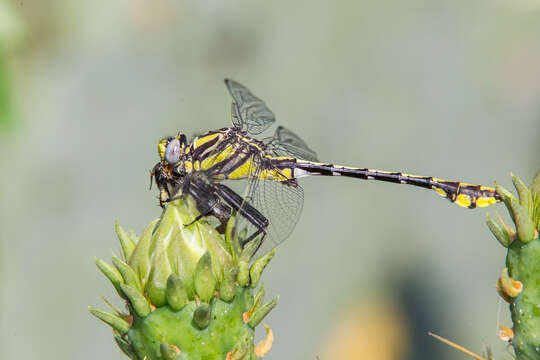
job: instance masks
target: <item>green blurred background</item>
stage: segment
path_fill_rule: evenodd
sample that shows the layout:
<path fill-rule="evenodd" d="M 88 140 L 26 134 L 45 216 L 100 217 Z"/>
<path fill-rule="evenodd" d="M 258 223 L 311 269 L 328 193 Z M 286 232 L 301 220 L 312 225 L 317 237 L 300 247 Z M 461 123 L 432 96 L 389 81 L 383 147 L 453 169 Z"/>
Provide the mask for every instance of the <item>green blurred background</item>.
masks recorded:
<path fill-rule="evenodd" d="M 88 314 L 87 305 L 102 306 L 101 294 L 120 306 L 112 288 L 93 265 L 93 257 L 109 258 L 119 247 L 114 235 L 113 220 L 138 232 L 160 214 L 155 191 L 148 191 L 149 170 L 157 160 L 156 142 L 163 136 L 181 131 L 191 134 L 228 125 L 229 97 L 221 80 L 228 76 L 245 84 L 271 107 L 280 123 L 301 134 L 323 161 L 421 174 L 485 184 L 498 180 L 508 187 L 510 170 L 529 182 L 538 168 L 540 121 L 540 5 L 533 0 L 495 1 L 261 1 L 99 0 L 90 2 L 19 0 L 1 0 L 0 5 L 0 287 L 0 359 L 123 359 L 113 342 L 110 329 Z M 510 326 L 506 307 L 496 295 L 494 285 L 506 256 L 483 224 L 486 211 L 504 213 L 501 205 L 472 211 L 459 208 L 429 191 L 396 185 L 336 178 L 309 178 L 302 181 L 306 197 L 303 215 L 292 236 L 278 248 L 278 254 L 263 279 L 268 295 L 280 294 L 280 304 L 267 320 L 277 338 L 267 359 L 464 359 L 462 355 L 426 335 L 430 330 L 481 353 L 483 345 L 491 346 L 498 358 L 509 358 L 504 344 L 496 337 L 498 321 Z"/>

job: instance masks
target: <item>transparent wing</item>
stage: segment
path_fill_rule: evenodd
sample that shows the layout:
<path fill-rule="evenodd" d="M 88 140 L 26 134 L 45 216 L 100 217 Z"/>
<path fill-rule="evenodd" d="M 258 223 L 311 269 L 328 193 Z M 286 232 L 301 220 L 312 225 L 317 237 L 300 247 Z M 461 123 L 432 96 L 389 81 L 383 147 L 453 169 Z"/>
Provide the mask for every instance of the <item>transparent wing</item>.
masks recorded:
<path fill-rule="evenodd" d="M 256 135 L 261 133 L 270 127 L 275 121 L 275 117 L 273 113 L 266 105 L 263 101 L 251 93 L 249 89 L 234 80 L 225 79 L 225 83 L 233 99 L 231 106 L 231 120 L 235 127 L 247 131 L 248 133 Z"/>
<path fill-rule="evenodd" d="M 303 189 L 295 182 L 288 181 L 264 180 L 255 175 L 249 179 L 247 188 L 243 194 L 239 193 L 248 202 L 263 215 L 269 220 L 269 225 L 266 231 L 267 234 L 258 253 L 265 253 L 278 245 L 290 236 L 300 216 L 303 206 Z M 236 226 L 237 231 L 242 231 L 246 228 L 248 236 L 257 230 L 248 220 L 238 215 Z M 282 180 L 286 180 L 284 176 Z"/>
<path fill-rule="evenodd" d="M 279 126 L 276 131 L 273 137 L 265 141 L 268 150 L 275 155 L 280 156 L 293 156 L 293 157 L 305 160 L 318 162 L 317 154 L 311 149 L 307 145 L 299 136 L 282 126 Z"/>
<path fill-rule="evenodd" d="M 266 180 L 260 180 L 258 188 L 253 197 L 254 206 L 269 219 L 270 223 L 267 233 L 267 237 L 261 248 L 262 253 L 270 250 L 282 242 L 289 237 L 297 223 L 303 207 L 303 189 L 298 185 L 294 186 L 281 182 Z"/>
<path fill-rule="evenodd" d="M 249 151 L 248 146 L 231 146 L 227 142 L 204 155 L 205 169 L 195 172 L 210 182 L 221 182 L 242 197 L 247 205 L 242 209 L 253 211 L 253 208 L 264 216 L 269 222 L 269 226 L 265 229 L 267 234 L 259 252 L 270 250 L 282 242 L 290 235 L 296 224 L 303 206 L 303 190 L 294 180 L 290 180 L 285 177 L 280 178 L 280 169 L 268 168 L 268 163 L 260 153 Z M 256 226 L 247 220 L 247 218 L 238 214 L 235 227 L 238 233 L 246 229 L 246 235 L 249 236 L 258 230 Z M 249 176 L 243 179 L 226 179 L 227 175 L 234 169 L 249 163 L 250 169 L 244 169 Z M 277 174 L 278 179 L 266 180 L 260 179 L 262 170 Z M 225 153 L 226 149 L 230 149 L 230 153 Z"/>

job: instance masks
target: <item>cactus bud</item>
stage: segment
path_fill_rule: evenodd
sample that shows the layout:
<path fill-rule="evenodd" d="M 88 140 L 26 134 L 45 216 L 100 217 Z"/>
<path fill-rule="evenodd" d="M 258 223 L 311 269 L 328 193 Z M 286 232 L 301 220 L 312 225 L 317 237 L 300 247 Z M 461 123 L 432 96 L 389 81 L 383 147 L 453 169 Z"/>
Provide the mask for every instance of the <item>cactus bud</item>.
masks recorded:
<path fill-rule="evenodd" d="M 501 186 L 497 183 L 495 183 L 495 188 L 497 193 L 501 198 L 510 214 L 512 218 L 512 220 L 514 220 L 513 215 L 511 204 L 512 200 L 518 201 L 517 200 L 513 194 Z"/>
<path fill-rule="evenodd" d="M 534 238 L 535 234 L 535 227 L 530 217 L 529 218 L 528 210 L 522 207 L 516 200 L 511 200 L 511 207 L 516 227 L 518 237 L 521 242 L 526 243 L 530 242 Z"/>
<path fill-rule="evenodd" d="M 95 309 L 89 306 L 88 308 L 91 314 L 110 326 L 115 330 L 122 335 L 126 334 L 130 328 L 130 324 L 116 315 L 108 311 L 103 310 Z"/>
<path fill-rule="evenodd" d="M 188 301 L 187 293 L 180 278 L 174 274 L 171 274 L 167 281 L 167 288 L 166 293 L 167 301 L 169 305 L 172 309 L 177 311 L 182 309 L 186 305 L 187 299 Z"/>
<path fill-rule="evenodd" d="M 220 285 L 220 298 L 228 303 L 234 299 L 236 291 L 236 280 L 238 273 L 238 268 L 227 265 L 224 270 L 224 276 L 222 281 Z"/>
<path fill-rule="evenodd" d="M 529 209 L 531 194 L 530 190 L 527 187 L 522 181 L 522 180 L 512 174 L 512 180 L 515 187 L 518 193 L 519 200 L 519 204 L 525 209 Z"/>
<path fill-rule="evenodd" d="M 249 263 L 244 261 L 240 261 L 238 265 L 239 269 L 238 275 L 237 277 L 237 281 L 240 286 L 246 286 L 249 282 Z"/>
<path fill-rule="evenodd" d="M 166 236 L 158 236 L 155 247 L 153 256 L 151 260 L 151 269 L 146 290 L 151 303 L 156 306 L 164 306 L 166 303 L 166 291 L 168 278 L 172 271 L 165 248 L 165 242 L 171 236 L 169 231 Z"/>
<path fill-rule="evenodd" d="M 259 309 L 255 311 L 251 317 L 249 319 L 247 324 L 251 327 L 254 328 L 260 323 L 277 304 L 279 300 L 279 297 L 275 297 L 275 298 L 259 307 Z"/>
<path fill-rule="evenodd" d="M 110 281 L 117 291 L 119 295 L 123 298 L 125 298 L 120 285 L 124 282 L 122 276 L 118 270 L 109 264 L 97 258 L 93 258 L 96 265 L 102 272 Z"/>
<path fill-rule="evenodd" d="M 508 247 L 511 241 L 510 238 L 504 229 L 487 214 L 486 217 L 486 222 L 490 230 L 496 238 L 500 243 L 500 244 L 506 248 Z"/>
<path fill-rule="evenodd" d="M 143 295 L 138 291 L 134 288 L 128 285 L 122 284 L 122 290 L 127 297 L 131 304 L 135 312 L 138 316 L 142 318 L 147 316 L 151 312 L 151 308 L 149 303 Z"/>
<path fill-rule="evenodd" d="M 211 309 L 209 305 L 205 304 L 202 304 L 194 311 L 193 316 L 193 323 L 200 329 L 204 329 L 209 325 L 211 317 Z"/>
<path fill-rule="evenodd" d="M 141 279 L 142 283 L 146 283 L 150 272 L 150 262 L 149 258 L 150 244 L 153 232 L 158 221 L 158 218 L 150 223 L 144 231 L 131 255 L 128 260 L 128 265 L 136 271 L 138 275 L 139 279 Z"/>
<path fill-rule="evenodd" d="M 163 360 L 176 360 L 179 354 L 179 350 L 177 353 L 177 348 L 176 348 L 170 345 L 165 341 L 160 342 L 160 352 L 163 358 Z"/>
<path fill-rule="evenodd" d="M 131 267 L 124 262 L 118 258 L 113 256 L 113 263 L 118 270 L 122 276 L 125 284 L 129 285 L 135 288 L 139 291 L 141 291 L 141 285 L 136 273 Z"/>
<path fill-rule="evenodd" d="M 213 296 L 216 286 L 217 281 L 212 269 L 212 259 L 210 253 L 206 252 L 200 259 L 195 269 L 194 282 L 196 292 L 200 297 L 201 301 L 205 302 L 209 302 Z"/>
<path fill-rule="evenodd" d="M 255 294 L 254 299 L 254 304 L 252 307 L 253 311 L 257 310 L 260 305 L 264 299 L 265 293 L 264 285 L 261 285 L 261 286 L 257 293 Z"/>
<path fill-rule="evenodd" d="M 262 237 L 258 236 L 260 237 L 255 238 L 245 245 L 240 255 L 240 261 L 242 261 L 249 262 L 255 253 L 259 248 L 262 242 Z"/>
<path fill-rule="evenodd" d="M 274 256 L 275 254 L 275 249 L 273 249 L 273 250 L 269 252 L 262 256 L 254 262 L 250 269 L 251 287 L 255 287 L 257 286 L 262 273 L 265 268 Z"/>
<path fill-rule="evenodd" d="M 135 247 L 135 244 L 132 239 L 126 231 L 121 227 L 117 221 L 115 221 L 115 228 L 117 236 L 120 242 L 125 259 L 129 259 L 130 256 Z"/>

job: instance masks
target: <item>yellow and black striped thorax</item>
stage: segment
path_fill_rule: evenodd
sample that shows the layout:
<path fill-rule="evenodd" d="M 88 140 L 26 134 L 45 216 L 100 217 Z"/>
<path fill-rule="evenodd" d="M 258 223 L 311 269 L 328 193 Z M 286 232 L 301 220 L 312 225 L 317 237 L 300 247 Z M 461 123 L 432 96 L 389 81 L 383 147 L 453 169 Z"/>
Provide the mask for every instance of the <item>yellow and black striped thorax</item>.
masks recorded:
<path fill-rule="evenodd" d="M 268 152 L 264 143 L 250 137 L 242 130 L 231 128 L 223 128 L 215 131 L 211 131 L 196 137 L 192 141 L 185 149 L 182 166 L 186 174 L 197 171 L 207 171 L 215 180 L 232 179 L 242 179 L 254 177 L 267 180 L 280 181 L 286 181 L 293 178 L 296 159 L 292 157 L 274 156 Z"/>

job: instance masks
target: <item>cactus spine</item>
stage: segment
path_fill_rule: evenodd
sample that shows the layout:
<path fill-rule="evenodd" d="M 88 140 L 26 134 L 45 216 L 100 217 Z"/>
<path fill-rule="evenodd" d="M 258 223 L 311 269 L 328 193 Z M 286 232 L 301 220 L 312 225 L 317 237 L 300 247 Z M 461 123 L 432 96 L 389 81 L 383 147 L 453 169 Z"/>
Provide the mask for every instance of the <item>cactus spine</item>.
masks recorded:
<path fill-rule="evenodd" d="M 247 360 L 263 357 L 270 349 L 273 339 L 273 332 L 267 326 L 267 339 L 254 347 L 254 329 L 277 304 L 278 297 L 264 303 L 264 286 L 256 290 L 262 272 L 274 255 L 275 249 L 252 262 L 252 258 L 261 241 L 257 239 L 241 247 L 239 239 L 233 235 L 234 218 L 230 220 L 226 235 L 222 236 L 203 219 L 186 227 L 198 214 L 182 198 L 168 204 L 161 217 L 150 224 L 140 237 L 116 224 L 116 231 L 122 250 L 122 258 L 113 257 L 111 265 L 99 259 L 95 260 L 97 266 L 110 281 L 120 296 L 125 300 L 127 312 L 98 310 L 90 307 L 90 312 L 112 328 L 116 343 L 127 356 L 134 360 L 227 359 Z"/>

